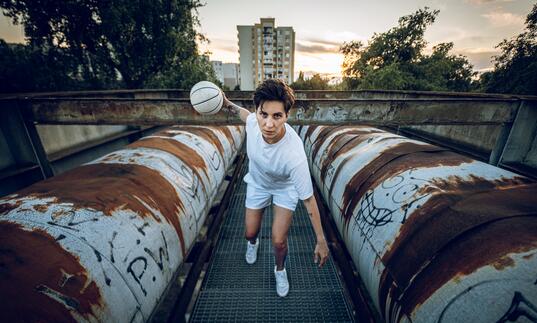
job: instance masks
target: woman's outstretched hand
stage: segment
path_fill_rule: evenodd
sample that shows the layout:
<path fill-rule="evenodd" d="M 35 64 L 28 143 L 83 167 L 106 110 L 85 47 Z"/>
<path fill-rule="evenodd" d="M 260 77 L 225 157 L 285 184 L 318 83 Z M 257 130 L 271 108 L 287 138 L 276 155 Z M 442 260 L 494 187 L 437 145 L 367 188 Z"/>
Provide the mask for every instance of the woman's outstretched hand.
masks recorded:
<path fill-rule="evenodd" d="M 319 264 L 319 268 L 321 268 L 325 263 L 328 259 L 329 254 L 329 250 L 325 239 L 317 242 L 314 252 L 314 262 Z"/>
<path fill-rule="evenodd" d="M 235 112 L 232 108 L 232 104 L 227 97 L 223 91 L 221 91 L 223 96 L 223 100 L 222 107 L 223 108 L 228 111 L 232 113 L 236 113 Z"/>

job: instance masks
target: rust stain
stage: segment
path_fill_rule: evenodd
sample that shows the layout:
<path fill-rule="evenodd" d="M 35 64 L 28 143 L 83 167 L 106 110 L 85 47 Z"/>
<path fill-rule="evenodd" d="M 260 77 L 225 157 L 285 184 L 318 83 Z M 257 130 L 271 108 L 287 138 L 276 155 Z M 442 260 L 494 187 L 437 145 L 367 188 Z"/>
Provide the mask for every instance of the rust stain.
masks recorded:
<path fill-rule="evenodd" d="M 505 180 L 501 190 L 489 183 L 474 183 L 474 189 L 461 183 L 434 195 L 420 208 L 416 210 L 403 226 L 391 247 L 382 257 L 386 269 L 381 278 L 379 289 L 379 300 L 382 309 L 386 309 L 387 297 L 398 300 L 403 313 L 410 314 L 436 291 L 449 281 L 472 273 L 484 266 L 491 265 L 499 271 L 513 265 L 512 259 L 505 257 L 509 254 L 526 252 L 537 249 L 537 204 L 534 199 L 537 194 L 537 183 L 513 185 L 521 179 Z"/>
<path fill-rule="evenodd" d="M 369 133 L 364 133 L 360 130 L 355 130 L 336 135 L 333 139 L 332 144 L 328 147 L 328 151 L 327 158 L 323 162 L 321 166 L 321 178 L 324 182 L 326 175 L 327 169 L 335 160 L 338 156 L 344 154 L 353 148 L 359 145 L 363 142 L 375 136 L 375 134 Z M 339 169 L 345 165 L 353 156 L 347 156 L 341 163 L 338 170 L 335 174 L 335 178 L 339 173 Z"/>
<path fill-rule="evenodd" d="M 224 135 L 232 145 L 234 148 L 235 146 L 235 140 L 231 132 L 228 127 L 224 126 L 220 126 L 222 127 L 215 127 L 216 130 L 219 131 L 224 134 Z M 223 156 L 223 151 L 222 154 Z"/>
<path fill-rule="evenodd" d="M 435 167 L 442 165 L 456 166 L 472 160 L 470 159 L 431 145 L 422 145 L 411 142 L 404 142 L 387 149 L 381 153 L 372 161 L 356 172 L 347 183 L 343 197 L 342 206 L 342 214 L 346 223 L 348 223 L 357 204 L 364 194 L 371 188 L 394 176 L 412 168 Z M 333 188 L 335 181 L 330 189 L 330 192 Z"/>
<path fill-rule="evenodd" d="M 312 160 L 315 160 L 319 150 L 323 144 L 325 140 L 325 138 L 329 137 L 332 133 L 350 128 L 355 128 L 351 126 L 326 126 L 321 130 L 319 134 L 315 140 L 312 144 L 313 148 L 311 154 Z"/>
<path fill-rule="evenodd" d="M 515 263 L 513 259 L 507 256 L 506 256 L 499 259 L 491 264 L 496 270 L 502 270 L 508 267 L 514 267 L 515 265 Z"/>
<path fill-rule="evenodd" d="M 21 206 L 23 201 L 19 200 L 14 203 L 5 202 L 1 204 L 0 205 L 0 215 L 4 215 Z"/>
<path fill-rule="evenodd" d="M 44 213 L 48 210 L 48 206 L 46 204 L 42 204 L 40 205 L 33 205 L 33 209 L 38 212 L 43 213 Z"/>
<path fill-rule="evenodd" d="M 355 147 L 366 141 L 371 140 L 376 136 L 376 134 L 383 131 L 372 131 L 366 127 L 355 127 L 358 129 L 353 129 L 352 131 L 341 134 L 342 136 L 337 135 L 334 139 L 335 144 L 329 147 L 329 156 L 323 162 L 321 166 L 321 179 L 325 182 L 328 168 L 334 161 L 338 156 L 346 153 Z M 348 161 L 354 158 L 355 154 L 348 155 L 341 161 L 332 177 L 334 178 L 338 177 L 341 170 Z M 394 136 L 395 137 L 384 137 L 376 143 L 395 138 L 399 138 Z M 330 194 L 332 194 L 333 187 L 332 185 L 329 189 Z"/>
<path fill-rule="evenodd" d="M 376 137 L 378 133 L 376 132 L 368 132 L 366 133 L 361 134 L 359 133 L 355 133 L 357 136 L 351 141 L 347 144 L 343 146 L 336 152 L 334 152 L 338 155 L 343 154 L 355 147 L 366 141 L 371 140 L 375 137 Z M 397 138 L 399 138 L 394 135 L 393 137 L 385 137 L 378 141 L 376 142 L 378 143 L 387 140 Z"/>
<path fill-rule="evenodd" d="M 0 286 L 2 286 L 2 302 L 0 302 L 0 312 L 3 319 L 7 322 L 74 322 L 71 311 L 76 312 L 89 321 L 98 320 L 95 312 L 104 306 L 100 289 L 79 262 L 78 258 L 64 249 L 51 235 L 40 229 L 29 231 L 23 230 L 19 224 L 3 222 L 0 225 Z M 53 291 L 60 299 L 54 299 L 47 295 L 46 290 Z M 69 279 L 64 281 L 65 274 L 69 274 Z"/>
<path fill-rule="evenodd" d="M 133 148 L 148 148 L 162 150 L 171 154 L 175 156 L 181 160 L 185 163 L 197 169 L 203 169 L 206 173 L 207 166 L 204 160 L 200 154 L 195 150 L 183 143 L 173 139 L 167 140 L 163 138 L 150 138 L 146 139 L 141 139 L 129 145 L 128 147 Z"/>
<path fill-rule="evenodd" d="M 205 127 L 183 126 L 179 126 L 181 127 L 173 127 L 174 129 L 184 131 L 198 136 L 203 138 L 212 143 L 217 149 L 222 157 L 224 156 L 224 149 L 222 144 L 216 135 L 209 128 Z"/>
<path fill-rule="evenodd" d="M 90 208 L 102 212 L 109 217 L 115 209 L 130 209 L 141 217 L 151 216 L 155 221 L 161 221 L 144 204 L 158 210 L 175 229 L 180 239 L 183 256 L 185 255 L 185 243 L 179 221 L 179 212 L 187 212 L 183 204 L 172 185 L 158 172 L 143 166 L 130 164 L 91 164 L 84 165 L 44 181 L 39 182 L 21 191 L 20 194 L 42 198 L 55 197 L 58 203 L 71 203 L 77 208 Z"/>
<path fill-rule="evenodd" d="M 200 175 L 199 170 L 203 171 L 208 176 L 207 166 L 203 158 L 197 151 L 182 143 L 176 140 L 159 138 L 151 138 L 147 139 L 141 139 L 128 146 L 134 148 L 148 148 L 161 150 L 170 153 L 188 165 L 201 184 L 202 189 L 206 192 L 205 184 Z"/>
<path fill-rule="evenodd" d="M 309 126 L 306 132 L 305 138 L 308 138 L 309 139 L 317 127 L 321 127 L 317 125 L 312 125 L 310 126 Z"/>
<path fill-rule="evenodd" d="M 54 220 L 55 220 L 61 217 L 61 216 L 68 215 L 72 212 L 64 210 L 63 210 L 56 210 L 52 212 L 51 218 Z"/>
<path fill-rule="evenodd" d="M 346 145 L 357 137 L 355 134 L 343 133 L 344 134 L 339 134 L 334 137 L 330 144 L 327 148 L 327 153 L 325 159 L 321 163 L 320 171 L 321 181 L 325 182 L 327 171 L 329 166 L 331 166 L 338 155 L 337 152 Z"/>
<path fill-rule="evenodd" d="M 505 189 L 523 184 L 529 183 L 532 181 L 527 178 L 518 176 L 511 179 L 503 178 L 492 180 L 488 180 L 484 178 L 473 175 L 469 175 L 467 179 L 456 175 L 451 175 L 446 178 L 436 178 L 430 181 L 430 184 L 417 190 L 419 194 L 426 194 L 438 191 L 466 191 L 479 189 L 480 190 L 497 188 L 495 189 Z"/>

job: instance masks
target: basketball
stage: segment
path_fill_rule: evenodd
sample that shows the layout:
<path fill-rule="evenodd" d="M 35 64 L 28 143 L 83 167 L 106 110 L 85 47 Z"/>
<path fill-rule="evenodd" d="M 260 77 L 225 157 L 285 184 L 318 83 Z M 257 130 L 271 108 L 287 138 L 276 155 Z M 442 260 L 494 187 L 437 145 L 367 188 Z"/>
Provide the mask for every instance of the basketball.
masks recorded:
<path fill-rule="evenodd" d="M 219 87 L 211 82 L 207 81 L 201 81 L 193 86 L 190 92 L 190 101 L 192 105 L 196 111 L 202 114 L 214 114 L 218 112 L 221 108 L 223 103 L 223 95 Z"/>

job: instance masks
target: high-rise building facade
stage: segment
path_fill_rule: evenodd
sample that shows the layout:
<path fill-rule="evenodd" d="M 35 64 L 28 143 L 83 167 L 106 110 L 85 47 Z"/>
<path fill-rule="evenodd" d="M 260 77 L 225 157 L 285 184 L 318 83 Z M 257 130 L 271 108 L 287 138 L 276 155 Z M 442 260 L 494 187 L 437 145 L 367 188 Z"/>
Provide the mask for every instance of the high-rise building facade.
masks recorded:
<path fill-rule="evenodd" d="M 211 64 L 213 68 L 216 77 L 223 85 L 224 81 L 224 77 L 222 65 L 222 61 L 210 61 Z"/>
<path fill-rule="evenodd" d="M 229 90 L 234 90 L 236 86 L 240 84 L 240 72 L 239 64 L 233 63 L 222 63 L 222 61 L 210 61 L 214 71 L 216 77 L 222 85 L 226 86 Z"/>
<path fill-rule="evenodd" d="M 240 69 L 240 84 L 241 90 L 254 90 L 257 85 L 267 78 L 278 78 L 284 80 L 289 84 L 293 82 L 294 68 L 295 33 L 292 27 L 275 27 L 275 18 L 261 18 L 259 23 L 252 26 L 237 26 L 239 41 Z"/>
<path fill-rule="evenodd" d="M 235 63 L 223 63 L 222 66 L 224 80 L 223 84 L 229 88 L 230 90 L 234 90 L 237 85 L 240 85 L 240 65 Z"/>

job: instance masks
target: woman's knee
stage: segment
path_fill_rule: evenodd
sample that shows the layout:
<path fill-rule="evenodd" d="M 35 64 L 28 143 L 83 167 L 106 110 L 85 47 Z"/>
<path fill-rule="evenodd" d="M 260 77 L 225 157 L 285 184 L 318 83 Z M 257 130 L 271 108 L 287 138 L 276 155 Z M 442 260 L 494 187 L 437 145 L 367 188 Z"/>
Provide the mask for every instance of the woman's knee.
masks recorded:
<path fill-rule="evenodd" d="M 249 229 L 245 230 L 245 238 L 248 240 L 252 240 L 256 238 L 257 238 L 258 234 L 258 232 L 253 230 L 247 230 Z"/>
<path fill-rule="evenodd" d="M 287 248 L 287 239 L 279 238 L 273 238 L 272 241 L 273 247 L 278 250 L 283 250 Z"/>

